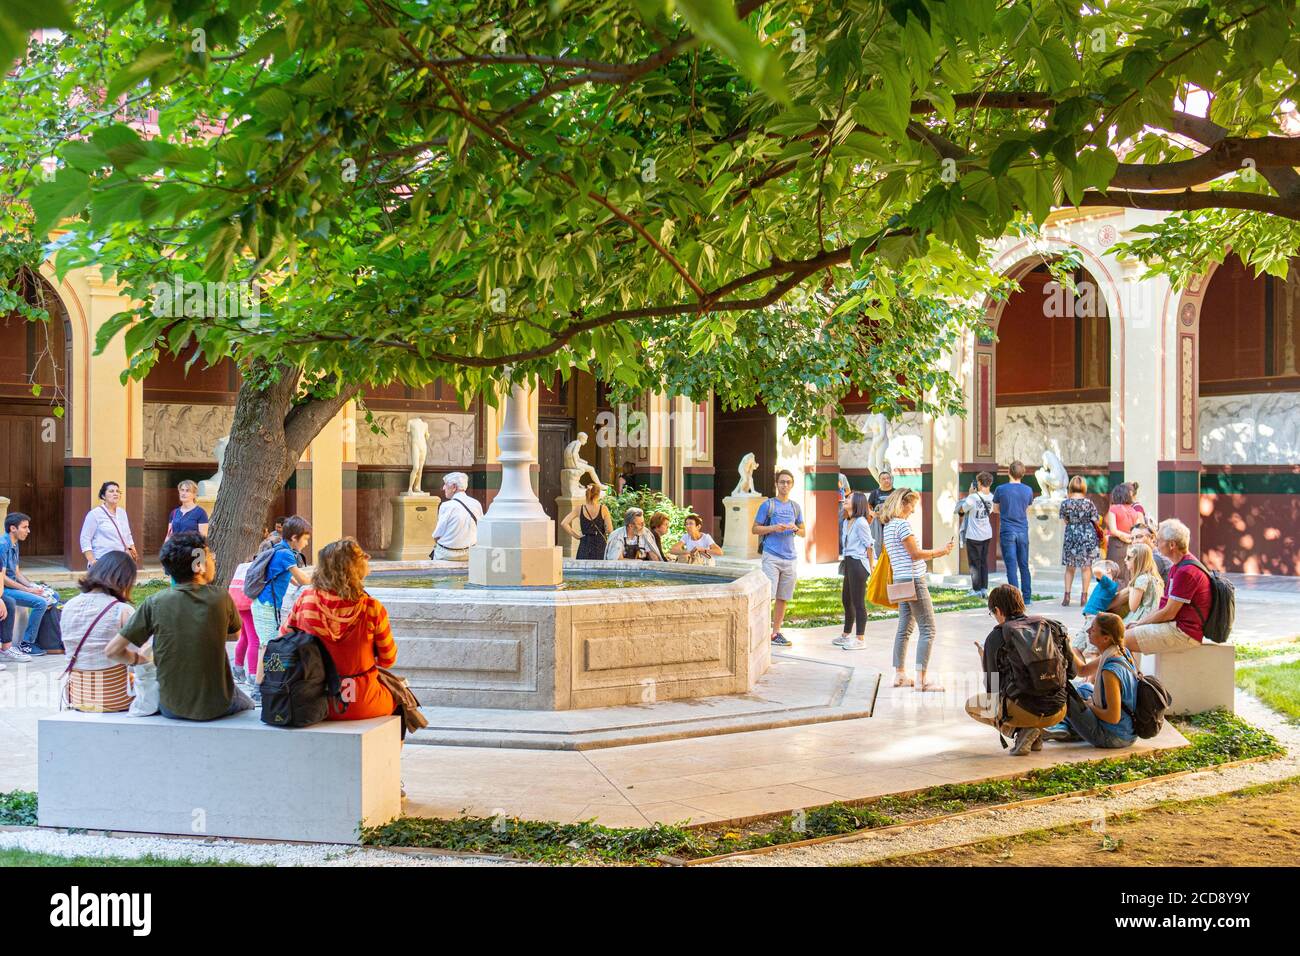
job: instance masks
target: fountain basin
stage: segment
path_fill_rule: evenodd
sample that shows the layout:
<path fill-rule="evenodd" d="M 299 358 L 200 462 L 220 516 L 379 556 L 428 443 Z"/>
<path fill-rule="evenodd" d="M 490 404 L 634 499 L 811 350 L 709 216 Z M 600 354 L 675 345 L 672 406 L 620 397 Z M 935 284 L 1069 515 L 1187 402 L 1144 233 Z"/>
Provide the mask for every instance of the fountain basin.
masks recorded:
<path fill-rule="evenodd" d="M 768 579 L 760 570 L 741 572 L 718 568 L 635 565 L 565 559 L 564 574 L 571 583 L 595 574 L 634 578 L 638 586 L 547 589 L 383 586 L 383 573 L 367 579 L 367 590 L 387 607 L 398 650 L 396 672 L 406 677 L 423 705 L 544 710 L 571 710 L 750 692 L 770 664 Z M 428 572 L 445 580 L 446 570 Z"/>

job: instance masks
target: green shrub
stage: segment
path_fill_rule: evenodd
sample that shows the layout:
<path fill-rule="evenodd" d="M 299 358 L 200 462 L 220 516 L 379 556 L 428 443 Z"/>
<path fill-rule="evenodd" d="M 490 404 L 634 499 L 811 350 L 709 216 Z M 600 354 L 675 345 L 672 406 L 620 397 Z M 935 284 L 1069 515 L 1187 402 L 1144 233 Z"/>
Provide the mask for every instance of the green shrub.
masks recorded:
<path fill-rule="evenodd" d="M 664 549 L 668 549 L 677 542 L 685 532 L 685 516 L 695 513 L 690 506 L 678 506 L 666 495 L 661 492 L 647 488 L 635 487 L 625 490 L 621 495 L 607 494 L 603 500 L 609 509 L 615 530 L 622 526 L 626 511 L 632 507 L 641 508 L 644 512 L 647 523 L 654 512 L 661 511 L 667 514 L 670 520 L 669 529 L 663 540 Z"/>
<path fill-rule="evenodd" d="M 37 796 L 35 792 L 16 790 L 0 794 L 0 825 L 15 826 L 35 826 L 37 822 Z"/>

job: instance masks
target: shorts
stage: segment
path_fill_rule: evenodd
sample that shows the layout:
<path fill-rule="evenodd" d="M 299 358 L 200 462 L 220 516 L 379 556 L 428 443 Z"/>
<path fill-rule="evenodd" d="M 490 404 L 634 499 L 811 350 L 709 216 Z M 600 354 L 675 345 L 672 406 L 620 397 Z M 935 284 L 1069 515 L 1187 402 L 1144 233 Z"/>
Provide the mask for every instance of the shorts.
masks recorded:
<path fill-rule="evenodd" d="M 1174 620 L 1160 623 L 1135 625 L 1126 630 L 1126 636 L 1132 637 L 1137 644 L 1139 652 L 1145 654 L 1156 654 L 1187 650 L 1200 646 L 1200 642 L 1181 631 Z"/>
<path fill-rule="evenodd" d="M 796 560 L 773 557 L 764 555 L 762 559 L 762 569 L 772 584 L 772 599 L 777 600 L 788 601 L 793 598 L 796 582 Z"/>

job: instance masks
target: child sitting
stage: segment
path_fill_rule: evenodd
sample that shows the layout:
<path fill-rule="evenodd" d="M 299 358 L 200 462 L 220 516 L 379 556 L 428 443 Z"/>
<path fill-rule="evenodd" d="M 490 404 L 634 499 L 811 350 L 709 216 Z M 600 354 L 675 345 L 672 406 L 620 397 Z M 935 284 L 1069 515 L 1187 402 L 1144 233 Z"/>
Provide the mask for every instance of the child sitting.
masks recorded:
<path fill-rule="evenodd" d="M 1114 561 L 1104 559 L 1093 562 L 1092 571 L 1096 579 L 1083 610 L 1083 621 L 1079 630 L 1075 632 L 1071 642 L 1074 648 L 1086 657 L 1093 655 L 1093 650 L 1088 638 L 1088 631 L 1094 617 L 1099 613 L 1107 611 L 1115 600 L 1119 592 L 1119 583 L 1115 580 L 1119 573 L 1119 567 Z"/>

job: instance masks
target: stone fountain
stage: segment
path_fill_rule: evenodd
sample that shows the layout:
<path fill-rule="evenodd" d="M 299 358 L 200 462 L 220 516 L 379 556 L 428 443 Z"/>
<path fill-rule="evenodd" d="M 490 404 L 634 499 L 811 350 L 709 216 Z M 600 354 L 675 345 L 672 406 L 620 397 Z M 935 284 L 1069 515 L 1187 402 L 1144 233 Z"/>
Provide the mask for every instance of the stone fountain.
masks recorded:
<path fill-rule="evenodd" d="M 479 524 L 478 544 L 471 549 L 467 580 L 450 571 L 430 587 L 384 587 L 381 574 L 368 580 L 368 590 L 387 606 L 398 648 L 397 672 L 407 677 L 425 707 L 501 708 L 535 710 L 568 710 L 749 693 L 770 665 L 768 580 L 761 572 L 656 563 L 564 560 L 555 539 L 555 524 L 546 515 L 531 485 L 535 440 L 528 423 L 529 391 L 516 384 L 508 394 L 500 437 L 501 487 Z"/>

